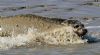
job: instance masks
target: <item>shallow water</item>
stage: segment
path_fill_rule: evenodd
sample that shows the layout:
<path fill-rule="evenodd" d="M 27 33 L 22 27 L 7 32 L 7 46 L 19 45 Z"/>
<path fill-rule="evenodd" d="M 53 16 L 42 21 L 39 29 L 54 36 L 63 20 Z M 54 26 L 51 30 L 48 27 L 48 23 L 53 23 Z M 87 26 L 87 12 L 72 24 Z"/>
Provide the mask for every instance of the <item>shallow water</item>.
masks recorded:
<path fill-rule="evenodd" d="M 92 44 L 86 44 L 78 45 L 74 45 L 59 47 L 46 47 L 32 48 L 19 48 L 11 49 L 4 51 L 6 50 L 0 50 L 0 54 L 3 55 L 100 55 L 100 46 L 99 45 L 100 43 L 94 44 L 96 43 Z"/>
<path fill-rule="evenodd" d="M 100 26 L 100 2 L 93 2 L 93 0 L 0 0 L 0 15 L 3 16 L 11 16 L 19 14 L 35 14 L 43 16 L 52 17 L 61 17 L 65 19 L 67 19 L 71 17 L 76 17 L 72 19 L 77 19 L 84 23 L 88 29 L 91 36 L 92 35 L 95 37 L 100 38 L 100 28 L 97 26 Z M 76 45 L 72 45 L 61 47 L 62 46 L 58 47 L 45 47 L 33 48 L 35 47 L 31 48 L 23 48 L 25 47 L 19 48 L 14 48 L 6 50 L 0 50 L 0 55 L 100 55 L 100 44 L 99 42 L 97 43 L 88 44 Z M 92 5 L 87 4 L 85 3 L 87 3 L 87 1 L 91 2 L 94 4 Z M 84 17 L 88 18 L 89 19 L 84 19 Z M 92 32 L 94 33 L 91 34 L 91 32 Z M 82 4 L 85 4 L 85 5 Z"/>

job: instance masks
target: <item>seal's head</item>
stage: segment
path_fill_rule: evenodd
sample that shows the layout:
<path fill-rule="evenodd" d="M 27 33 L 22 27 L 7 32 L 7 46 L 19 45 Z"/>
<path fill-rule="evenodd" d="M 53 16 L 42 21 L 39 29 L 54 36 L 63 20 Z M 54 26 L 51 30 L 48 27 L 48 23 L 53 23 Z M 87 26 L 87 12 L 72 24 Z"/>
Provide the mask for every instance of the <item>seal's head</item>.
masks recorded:
<path fill-rule="evenodd" d="M 73 31 L 80 37 L 84 36 L 88 31 L 87 30 L 86 28 L 85 30 L 84 23 L 83 25 L 80 21 L 76 20 L 67 20 L 65 21 L 61 24 L 66 24 L 64 25 L 68 24 L 66 25 L 73 27 Z"/>

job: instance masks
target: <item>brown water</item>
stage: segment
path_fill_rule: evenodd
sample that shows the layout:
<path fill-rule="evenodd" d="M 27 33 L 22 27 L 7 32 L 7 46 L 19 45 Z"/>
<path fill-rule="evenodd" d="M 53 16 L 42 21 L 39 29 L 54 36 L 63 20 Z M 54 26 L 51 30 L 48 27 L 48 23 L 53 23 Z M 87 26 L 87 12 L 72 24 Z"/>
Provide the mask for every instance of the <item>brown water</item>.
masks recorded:
<path fill-rule="evenodd" d="M 35 14 L 43 16 L 52 17 L 60 17 L 66 19 L 70 18 L 71 17 L 75 17 L 72 19 L 77 19 L 84 23 L 88 29 L 91 36 L 92 35 L 94 37 L 100 38 L 100 27 L 97 26 L 100 26 L 100 2 L 95 2 L 92 0 L 0 0 L 0 15 L 3 16 L 10 16 L 20 14 Z M 62 46 L 58 47 L 60 46 L 52 47 L 36 47 L 26 48 L 22 47 L 9 49 L 3 50 L 1 48 L 0 53 L 0 55 L 100 55 L 100 43 L 98 42 L 99 43 L 83 44 L 78 44 L 74 45 Z"/>
<path fill-rule="evenodd" d="M 3 55 L 100 55 L 100 46 L 99 45 L 100 43 L 96 43 L 98 44 L 87 44 L 83 45 L 85 44 L 81 45 L 74 45 L 59 47 L 46 47 L 32 48 L 19 48 L 11 49 L 4 51 L 6 50 L 0 50 L 0 54 Z"/>

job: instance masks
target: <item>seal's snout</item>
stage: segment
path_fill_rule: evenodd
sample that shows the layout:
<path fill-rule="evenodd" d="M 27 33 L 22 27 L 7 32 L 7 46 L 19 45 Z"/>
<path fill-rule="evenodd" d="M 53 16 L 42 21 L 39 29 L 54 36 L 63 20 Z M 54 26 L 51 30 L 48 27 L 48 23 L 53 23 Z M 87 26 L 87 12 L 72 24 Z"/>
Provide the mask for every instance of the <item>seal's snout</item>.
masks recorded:
<path fill-rule="evenodd" d="M 83 36 L 89 31 L 86 29 L 78 29 L 75 31 L 74 32 L 78 34 L 78 36 L 82 37 Z"/>
<path fill-rule="evenodd" d="M 86 33 L 87 33 L 87 29 L 83 29 L 83 32 Z"/>
<path fill-rule="evenodd" d="M 80 36 L 83 36 L 88 32 L 87 29 L 82 29 L 82 33 L 80 33 Z"/>

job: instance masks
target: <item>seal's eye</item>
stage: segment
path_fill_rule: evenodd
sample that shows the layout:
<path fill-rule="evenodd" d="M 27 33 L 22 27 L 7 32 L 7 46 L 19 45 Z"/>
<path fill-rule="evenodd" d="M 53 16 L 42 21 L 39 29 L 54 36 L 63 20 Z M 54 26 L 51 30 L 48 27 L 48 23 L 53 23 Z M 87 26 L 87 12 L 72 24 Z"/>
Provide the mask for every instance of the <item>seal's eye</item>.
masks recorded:
<path fill-rule="evenodd" d="M 74 28 L 78 28 L 79 26 L 80 25 L 75 25 Z"/>

